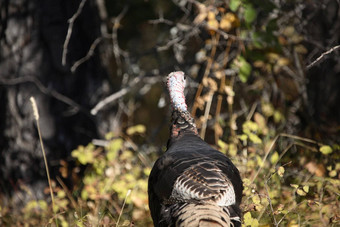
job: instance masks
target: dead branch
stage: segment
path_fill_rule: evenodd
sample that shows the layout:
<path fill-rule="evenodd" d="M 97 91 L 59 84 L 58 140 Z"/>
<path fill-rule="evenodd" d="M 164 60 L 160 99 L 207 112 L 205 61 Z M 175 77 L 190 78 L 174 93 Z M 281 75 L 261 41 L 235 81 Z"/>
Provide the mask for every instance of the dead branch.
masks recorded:
<path fill-rule="evenodd" d="M 101 37 L 97 38 L 91 45 L 90 48 L 85 57 L 82 58 L 75 62 L 71 68 L 71 72 L 74 73 L 77 68 L 82 64 L 91 58 L 94 53 L 94 51 L 98 44 L 101 42 L 102 38 L 103 37 Z"/>
<path fill-rule="evenodd" d="M 163 11 L 160 10 L 159 13 L 159 18 L 154 20 L 149 20 L 149 23 L 152 24 L 156 25 L 159 24 L 164 24 L 171 25 L 175 24 L 171 21 L 170 20 L 164 19 Z"/>
<path fill-rule="evenodd" d="M 91 110 L 91 114 L 94 115 L 95 115 L 108 104 L 113 103 L 117 100 L 125 95 L 133 89 L 138 83 L 142 81 L 146 84 L 150 84 L 150 85 L 154 84 L 162 79 L 162 77 L 151 77 L 153 78 L 144 77 L 140 76 L 142 77 L 136 77 L 129 83 L 127 87 L 123 88 L 117 92 L 116 92 L 105 98 L 101 101 L 93 108 Z"/>
<path fill-rule="evenodd" d="M 30 82 L 36 85 L 37 88 L 43 93 L 49 95 L 62 102 L 72 107 L 73 107 L 75 113 L 76 112 L 80 110 L 85 113 L 89 112 L 86 110 L 73 100 L 66 96 L 54 90 L 52 90 L 43 85 L 42 82 L 35 77 L 31 76 L 24 76 L 26 77 L 22 77 L 10 79 L 0 78 L 0 84 L 9 85 L 15 85 Z"/>
<path fill-rule="evenodd" d="M 327 55 L 335 51 L 340 48 L 340 45 L 339 45 L 332 47 L 332 48 L 325 52 L 320 55 L 320 56 L 305 68 L 309 69 L 319 62 L 320 61 Z"/>
<path fill-rule="evenodd" d="M 62 65 L 64 66 L 66 65 L 66 61 L 67 51 L 69 50 L 67 50 L 71 35 L 72 35 L 73 27 L 74 23 L 76 19 L 80 14 L 81 13 L 84 6 L 86 2 L 86 0 L 82 0 L 75 14 L 68 20 L 69 26 L 67 32 L 67 33 L 63 46 L 62 61 Z"/>
<path fill-rule="evenodd" d="M 119 91 L 107 97 L 98 103 L 95 107 L 91 109 L 91 113 L 92 115 L 96 115 L 100 110 L 110 103 L 114 102 L 114 101 L 128 93 L 136 84 L 140 82 L 141 78 L 137 77 L 130 82 L 130 83 L 128 87 L 123 88 Z"/>
<path fill-rule="evenodd" d="M 121 53 L 118 42 L 118 37 L 117 33 L 118 29 L 120 26 L 120 22 L 126 13 L 128 9 L 128 6 L 125 6 L 121 13 L 115 18 L 113 20 L 112 33 L 111 37 L 112 39 L 113 53 L 116 61 L 117 67 L 117 71 L 118 75 L 121 75 L 122 71 L 121 66 L 121 58 L 120 60 Z"/>

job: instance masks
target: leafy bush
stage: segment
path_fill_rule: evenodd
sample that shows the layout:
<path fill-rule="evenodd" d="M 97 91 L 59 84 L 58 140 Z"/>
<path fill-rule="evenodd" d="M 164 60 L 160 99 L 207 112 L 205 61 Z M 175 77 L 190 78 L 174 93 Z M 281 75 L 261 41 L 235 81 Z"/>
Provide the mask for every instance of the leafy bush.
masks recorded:
<path fill-rule="evenodd" d="M 306 78 L 302 61 L 307 50 L 302 42 L 306 39 L 297 28 L 296 11 L 294 4 L 299 5 L 301 1 L 260 1 L 240 0 L 200 2 L 199 1 L 174 1 L 177 8 L 176 14 L 171 21 L 158 19 L 157 24 L 167 26 L 167 34 L 162 36 L 162 43 L 156 48 L 161 57 L 164 50 L 175 58 L 178 64 L 182 66 L 190 76 L 188 80 L 191 87 L 197 88 L 192 113 L 200 130 L 200 135 L 230 157 L 241 172 L 245 187 L 242 206 L 244 214 L 243 226 L 335 226 L 339 224 L 340 211 L 339 206 L 340 165 L 339 158 L 340 145 L 335 141 L 329 140 L 323 141 L 299 121 L 301 113 L 305 112 L 306 86 Z M 32 200 L 18 212 L 17 218 L 13 219 L 11 207 L 0 205 L 0 224 L 11 225 L 24 225 L 53 224 L 56 218 L 61 226 L 112 226 L 116 225 L 129 226 L 152 226 L 148 209 L 147 194 L 147 179 L 153 162 L 156 158 L 155 152 L 157 144 L 151 142 L 150 130 L 152 123 L 146 121 L 146 125 L 135 125 L 118 134 L 108 133 L 105 140 L 82 146 L 72 152 L 72 158 L 78 164 L 71 172 L 74 185 L 70 191 L 60 179 L 53 186 L 55 196 L 54 217 L 50 201 Z M 68 171 L 64 160 L 60 169 L 61 175 L 66 179 Z M 193 59 L 191 63 L 184 63 L 184 59 Z M 149 94 L 149 99 L 156 99 L 153 94 Z"/>

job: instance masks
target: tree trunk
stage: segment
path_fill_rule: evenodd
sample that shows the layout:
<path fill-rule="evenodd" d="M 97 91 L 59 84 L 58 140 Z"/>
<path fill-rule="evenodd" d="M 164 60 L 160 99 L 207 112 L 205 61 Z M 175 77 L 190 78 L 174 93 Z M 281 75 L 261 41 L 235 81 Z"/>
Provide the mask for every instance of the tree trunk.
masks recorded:
<path fill-rule="evenodd" d="M 98 129 L 95 122 L 99 118 L 94 118 L 89 111 L 98 101 L 102 96 L 106 96 L 109 91 L 101 88 L 108 82 L 106 73 L 97 54 L 82 64 L 72 73 L 70 69 L 74 62 L 85 56 L 96 38 L 101 36 L 100 31 L 100 21 L 97 8 L 94 0 L 87 0 L 81 12 L 75 21 L 67 49 L 66 65 L 62 65 L 63 46 L 68 29 L 68 19 L 74 15 L 82 1 L 76 0 L 20 0 L 14 1 L 4 0 L 0 2 L 1 14 L 0 37 L 0 98 L 1 102 L 0 115 L 0 155 L 1 159 L 0 168 L 0 190 L 10 195 L 19 195 L 25 184 L 36 198 L 43 198 L 43 189 L 47 184 L 45 169 L 41 149 L 29 99 L 34 96 L 37 103 L 40 115 L 40 125 L 44 144 L 53 177 L 57 174 L 60 159 L 66 159 L 79 144 L 86 144 L 98 135 Z M 14 196 L 15 200 L 20 196 Z"/>

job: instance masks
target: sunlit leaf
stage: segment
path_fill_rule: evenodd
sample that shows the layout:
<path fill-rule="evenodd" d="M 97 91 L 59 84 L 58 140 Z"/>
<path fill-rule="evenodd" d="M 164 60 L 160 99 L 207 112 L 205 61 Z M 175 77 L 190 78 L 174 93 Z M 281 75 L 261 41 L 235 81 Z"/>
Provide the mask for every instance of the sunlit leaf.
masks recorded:
<path fill-rule="evenodd" d="M 262 142 L 262 140 L 255 134 L 251 133 L 248 135 L 250 140 L 251 141 L 255 144 L 261 144 Z"/>
<path fill-rule="evenodd" d="M 290 184 L 290 186 L 296 189 L 300 186 L 296 184 Z"/>
<path fill-rule="evenodd" d="M 264 102 L 261 104 L 262 112 L 266 117 L 271 117 L 274 113 L 274 108 L 272 104 L 268 102 Z"/>
<path fill-rule="evenodd" d="M 307 194 L 303 189 L 299 188 L 298 188 L 296 192 L 297 192 L 297 194 L 301 196 L 305 196 Z"/>
<path fill-rule="evenodd" d="M 245 226 L 258 227 L 259 225 L 258 220 L 253 218 L 252 217 L 251 213 L 249 212 L 247 212 L 244 216 L 244 222 Z"/>
<path fill-rule="evenodd" d="M 215 17 L 215 13 L 211 11 L 209 11 L 208 14 L 208 20 L 207 24 L 209 29 L 216 30 L 218 29 L 219 25 L 219 24 Z"/>
<path fill-rule="evenodd" d="M 237 154 L 237 148 L 235 144 L 231 143 L 230 145 L 229 143 L 228 150 L 228 154 L 233 157 L 234 156 L 238 155 Z"/>
<path fill-rule="evenodd" d="M 136 133 L 141 134 L 145 133 L 146 129 L 146 127 L 144 125 L 140 124 L 133 126 L 128 128 L 126 131 L 127 134 L 129 135 L 138 134 Z"/>
<path fill-rule="evenodd" d="M 278 175 L 281 177 L 283 177 L 285 171 L 284 167 L 280 166 L 278 170 Z"/>
<path fill-rule="evenodd" d="M 260 199 L 259 195 L 256 195 L 252 197 L 252 200 L 254 204 L 260 204 L 261 203 L 261 199 Z"/>
<path fill-rule="evenodd" d="M 277 163 L 279 159 L 279 155 L 278 152 L 274 152 L 272 155 L 270 160 L 272 164 L 273 164 Z"/>
<path fill-rule="evenodd" d="M 329 176 L 332 177 L 338 176 L 337 175 L 337 171 L 335 170 L 333 170 L 329 172 Z"/>
<path fill-rule="evenodd" d="M 321 146 L 319 150 L 319 151 L 325 155 L 327 155 L 333 152 L 332 148 L 330 146 L 326 145 L 322 146 Z"/>
<path fill-rule="evenodd" d="M 278 111 L 274 111 L 274 117 L 273 115 L 274 119 L 274 122 L 277 123 L 278 123 L 284 120 L 284 117 L 282 113 Z"/>
<path fill-rule="evenodd" d="M 309 186 L 305 185 L 307 186 L 303 186 L 303 190 L 307 193 L 309 192 Z"/>

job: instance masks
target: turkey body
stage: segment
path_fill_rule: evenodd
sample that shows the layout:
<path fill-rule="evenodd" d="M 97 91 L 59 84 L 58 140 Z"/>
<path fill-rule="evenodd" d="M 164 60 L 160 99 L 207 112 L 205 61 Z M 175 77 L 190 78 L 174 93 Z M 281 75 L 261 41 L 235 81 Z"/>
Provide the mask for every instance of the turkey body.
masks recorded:
<path fill-rule="evenodd" d="M 150 174 L 148 183 L 149 205 L 153 221 L 155 227 L 216 227 L 241 226 L 241 211 L 239 207 L 241 202 L 243 186 L 241 178 L 238 170 L 233 164 L 228 157 L 211 147 L 198 136 L 198 132 L 194 120 L 187 109 L 183 92 L 185 87 L 185 75 L 181 71 L 170 73 L 167 79 L 167 85 L 173 110 L 171 123 L 170 136 L 167 147 L 167 151 L 156 161 Z"/>
<path fill-rule="evenodd" d="M 185 132 L 177 138 L 169 140 L 167 152 L 157 160 L 151 172 L 149 179 L 149 204 L 155 227 L 172 226 L 185 226 L 189 227 L 206 226 L 240 226 L 240 221 L 241 213 L 239 206 L 241 202 L 243 186 L 238 170 L 229 159 L 225 155 L 211 147 L 198 136 L 194 133 L 188 132 Z"/>

